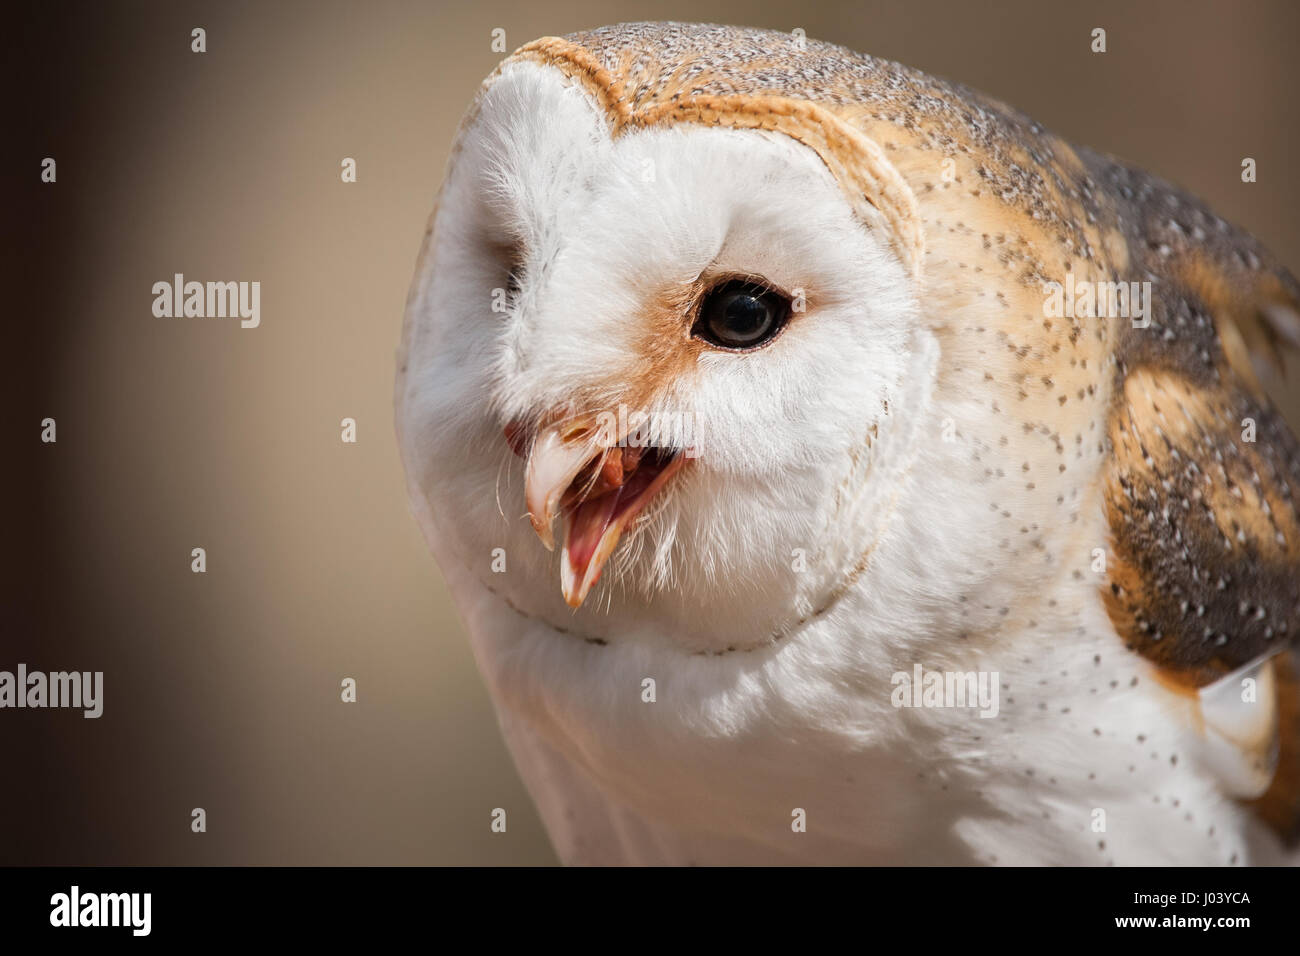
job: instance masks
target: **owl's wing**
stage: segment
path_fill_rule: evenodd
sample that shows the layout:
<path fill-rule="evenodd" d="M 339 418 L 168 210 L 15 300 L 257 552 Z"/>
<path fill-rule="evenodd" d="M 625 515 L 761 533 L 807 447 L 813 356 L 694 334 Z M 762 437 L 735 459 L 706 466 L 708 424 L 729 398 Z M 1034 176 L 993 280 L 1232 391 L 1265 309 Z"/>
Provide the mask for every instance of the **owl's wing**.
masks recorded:
<path fill-rule="evenodd" d="M 1108 430 L 1112 453 L 1102 486 L 1112 541 L 1106 599 L 1110 620 L 1129 648 L 1150 660 L 1168 684 L 1193 698 L 1206 742 L 1206 756 L 1232 794 L 1250 800 L 1261 816 L 1291 842 L 1300 839 L 1300 468 L 1300 444 L 1261 388 L 1260 373 L 1279 362 L 1280 348 L 1300 344 L 1300 287 L 1254 239 L 1228 225 L 1191 197 L 1145 174 L 1099 157 L 1088 158 L 1094 176 L 1112 195 L 1129 251 L 1130 280 L 1152 282 L 1150 327 L 1121 329 L 1116 350 L 1118 385 Z"/>

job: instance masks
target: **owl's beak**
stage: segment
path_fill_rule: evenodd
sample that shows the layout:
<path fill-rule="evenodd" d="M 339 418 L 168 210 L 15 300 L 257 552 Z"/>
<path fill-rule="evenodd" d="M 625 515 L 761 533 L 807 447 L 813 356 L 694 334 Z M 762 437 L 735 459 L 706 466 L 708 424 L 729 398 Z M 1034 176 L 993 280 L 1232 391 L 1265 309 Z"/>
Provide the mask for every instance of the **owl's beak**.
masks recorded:
<path fill-rule="evenodd" d="M 535 439 L 527 457 L 525 496 L 530 522 L 547 550 L 554 550 L 553 524 L 566 491 L 586 465 L 612 441 L 600 435 L 594 416 L 578 419 L 570 419 L 542 430 Z"/>
<path fill-rule="evenodd" d="M 540 430 L 527 452 L 525 496 L 531 524 L 546 548 L 554 550 L 553 524 L 558 514 L 564 518 L 564 542 L 561 559 L 561 589 L 567 604 L 575 608 L 581 605 L 596 583 L 624 531 L 628 529 L 650 501 L 687 460 L 681 455 L 662 449 L 623 445 L 628 436 L 617 432 L 618 427 L 593 415 L 567 419 Z M 518 454 L 526 453 L 517 428 L 507 427 L 507 438 Z"/>

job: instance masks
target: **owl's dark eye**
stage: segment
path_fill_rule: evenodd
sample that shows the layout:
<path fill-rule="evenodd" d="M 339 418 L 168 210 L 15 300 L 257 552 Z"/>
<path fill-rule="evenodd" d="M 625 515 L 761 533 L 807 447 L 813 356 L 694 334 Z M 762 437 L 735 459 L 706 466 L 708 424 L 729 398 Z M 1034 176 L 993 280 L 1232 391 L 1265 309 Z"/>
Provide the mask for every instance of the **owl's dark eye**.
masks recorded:
<path fill-rule="evenodd" d="M 520 277 L 523 273 L 525 249 L 522 241 L 515 238 L 489 242 L 489 251 L 503 270 L 505 279 L 503 287 L 508 297 L 513 298 L 520 292 Z"/>
<path fill-rule="evenodd" d="M 774 338 L 784 326 L 790 314 L 790 301 L 777 292 L 750 281 L 733 280 L 722 283 L 708 292 L 703 299 L 691 335 L 721 348 L 736 351 L 755 349 Z"/>

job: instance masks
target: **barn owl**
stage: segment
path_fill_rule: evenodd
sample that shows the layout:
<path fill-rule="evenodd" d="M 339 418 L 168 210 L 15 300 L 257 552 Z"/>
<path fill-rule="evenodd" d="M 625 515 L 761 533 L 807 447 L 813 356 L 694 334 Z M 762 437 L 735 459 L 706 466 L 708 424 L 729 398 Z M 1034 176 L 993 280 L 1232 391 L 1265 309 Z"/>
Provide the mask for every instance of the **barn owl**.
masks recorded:
<path fill-rule="evenodd" d="M 620 25 L 526 44 L 489 76 L 462 124 L 419 261 L 397 360 L 396 423 L 414 511 L 452 591 L 513 757 L 565 863 L 1240 864 L 1290 862 L 1300 816 L 1300 678 L 1294 640 L 1300 621 L 1300 450 L 1262 389 L 1280 347 L 1298 341 L 1297 284 L 1258 243 L 1179 190 L 1121 162 L 1072 146 L 1006 105 L 908 68 L 793 35 L 730 27 L 659 23 Z"/>

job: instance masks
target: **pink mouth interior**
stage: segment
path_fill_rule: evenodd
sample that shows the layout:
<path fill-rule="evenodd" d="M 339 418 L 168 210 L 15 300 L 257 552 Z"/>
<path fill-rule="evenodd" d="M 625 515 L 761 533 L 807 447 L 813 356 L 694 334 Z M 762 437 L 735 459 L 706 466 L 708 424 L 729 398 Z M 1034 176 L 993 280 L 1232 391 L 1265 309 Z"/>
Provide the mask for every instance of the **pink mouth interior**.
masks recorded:
<path fill-rule="evenodd" d="M 649 498 L 646 492 L 675 456 L 673 452 L 660 449 L 648 449 L 634 472 L 626 476 L 621 486 L 589 498 L 578 499 L 566 509 L 566 544 L 571 565 L 579 575 L 586 571 L 606 530 L 625 516 L 640 510 Z M 591 479 L 583 471 L 570 488 L 570 494 L 580 494 Z"/>

